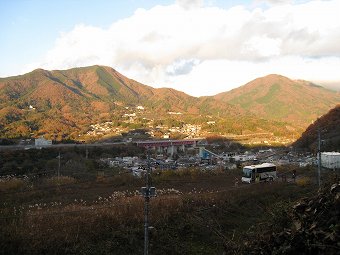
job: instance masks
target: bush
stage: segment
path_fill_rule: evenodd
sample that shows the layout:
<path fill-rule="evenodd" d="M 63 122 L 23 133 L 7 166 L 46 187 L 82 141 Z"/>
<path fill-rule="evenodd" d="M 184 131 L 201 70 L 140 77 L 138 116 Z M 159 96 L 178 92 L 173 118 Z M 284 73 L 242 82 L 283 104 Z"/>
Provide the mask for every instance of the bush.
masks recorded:
<path fill-rule="evenodd" d="M 26 184 L 24 180 L 20 179 L 14 177 L 14 178 L 3 180 L 0 181 L 0 191 L 4 191 L 13 190 L 19 189 L 25 186 Z"/>
<path fill-rule="evenodd" d="M 305 186 L 311 183 L 311 178 L 309 177 L 300 177 L 302 178 L 298 178 L 296 181 L 296 184 L 299 186 Z"/>
<path fill-rule="evenodd" d="M 48 185 L 59 185 L 72 184 L 76 183 L 76 179 L 72 177 L 66 176 L 54 176 L 50 178 L 45 180 L 45 183 Z"/>

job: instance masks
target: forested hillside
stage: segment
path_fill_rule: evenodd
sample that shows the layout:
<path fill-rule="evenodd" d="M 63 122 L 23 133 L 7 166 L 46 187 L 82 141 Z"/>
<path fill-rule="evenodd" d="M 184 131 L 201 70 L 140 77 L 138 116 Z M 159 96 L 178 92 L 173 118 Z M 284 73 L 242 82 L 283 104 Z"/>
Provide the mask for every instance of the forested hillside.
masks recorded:
<path fill-rule="evenodd" d="M 137 82 L 126 77 L 109 67 L 101 66 L 88 67 L 49 71 L 38 69 L 24 75 L 0 79 L 0 120 L 1 126 L 0 133 L 1 137 L 8 138 L 33 137 L 44 135 L 48 138 L 59 140 L 69 139 L 76 140 L 88 132 L 91 124 L 111 122 L 113 129 L 122 127 L 126 130 L 138 128 L 148 128 L 155 126 L 157 121 L 173 120 L 182 123 L 192 123 L 202 125 L 212 120 L 217 125 L 203 127 L 206 133 L 229 134 L 260 133 L 264 132 L 281 136 L 290 135 L 297 130 L 293 127 L 287 127 L 285 123 L 258 117 L 240 107 L 209 97 L 196 98 L 174 89 L 164 88 L 156 89 Z"/>
<path fill-rule="evenodd" d="M 227 92 L 217 94 L 214 98 L 240 107 L 245 110 L 248 110 L 260 117 L 266 119 L 283 121 L 294 125 L 294 126 L 303 130 L 313 121 L 322 115 L 326 113 L 337 104 L 340 103 L 340 94 L 307 81 L 299 80 L 293 80 L 280 75 L 272 74 L 267 76 L 256 79 L 240 87 Z"/>
<path fill-rule="evenodd" d="M 319 118 L 305 130 L 302 135 L 294 144 L 294 146 L 299 148 L 303 148 L 315 151 L 317 150 L 318 142 L 318 133 L 320 129 L 320 134 L 322 142 L 322 151 L 336 151 L 340 149 L 340 105 L 338 105 L 332 109 L 326 114 Z"/>

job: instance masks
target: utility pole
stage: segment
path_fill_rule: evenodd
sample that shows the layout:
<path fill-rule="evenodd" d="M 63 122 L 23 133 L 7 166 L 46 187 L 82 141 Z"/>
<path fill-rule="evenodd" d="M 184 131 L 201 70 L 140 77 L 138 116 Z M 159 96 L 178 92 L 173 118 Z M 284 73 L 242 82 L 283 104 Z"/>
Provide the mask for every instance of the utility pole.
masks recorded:
<path fill-rule="evenodd" d="M 320 189 L 321 183 L 321 135 L 320 128 L 318 128 L 318 185 Z"/>
<path fill-rule="evenodd" d="M 86 159 L 88 159 L 88 153 L 89 155 L 88 150 L 88 149 L 87 145 L 85 145 L 86 151 Z"/>
<path fill-rule="evenodd" d="M 60 152 L 59 150 L 58 161 L 58 170 L 57 175 L 59 181 L 60 176 L 60 172 L 61 162 L 61 157 Z"/>
<path fill-rule="evenodd" d="M 148 149 L 147 158 L 148 163 L 147 170 L 145 177 L 146 187 L 142 187 L 142 189 L 141 190 L 145 200 L 144 205 L 144 255 L 148 255 L 149 237 L 149 206 L 150 198 L 156 196 L 156 191 L 155 187 L 150 187 L 150 179 L 149 177 L 151 169 L 149 150 Z"/>

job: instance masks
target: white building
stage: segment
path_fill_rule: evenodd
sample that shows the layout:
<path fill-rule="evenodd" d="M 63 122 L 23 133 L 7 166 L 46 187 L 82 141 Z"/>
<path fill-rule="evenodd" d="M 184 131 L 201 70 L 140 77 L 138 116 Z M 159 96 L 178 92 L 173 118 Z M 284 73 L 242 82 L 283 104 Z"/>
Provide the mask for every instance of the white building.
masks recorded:
<path fill-rule="evenodd" d="M 321 163 L 322 167 L 328 168 L 331 169 L 340 169 L 340 153 L 338 152 L 321 152 Z"/>
<path fill-rule="evenodd" d="M 52 145 L 52 140 L 46 140 L 46 139 L 42 137 L 40 138 L 35 139 L 35 146 L 43 147 L 44 146 L 48 146 Z"/>
<path fill-rule="evenodd" d="M 254 160 L 256 157 L 255 155 L 251 154 L 248 155 L 246 154 L 242 155 L 235 155 L 230 158 L 233 158 L 234 161 L 239 161 L 241 162 Z"/>
<path fill-rule="evenodd" d="M 122 158 L 122 162 L 126 165 L 134 165 L 134 163 L 138 161 L 138 157 L 134 156 L 135 157 L 124 157 Z"/>

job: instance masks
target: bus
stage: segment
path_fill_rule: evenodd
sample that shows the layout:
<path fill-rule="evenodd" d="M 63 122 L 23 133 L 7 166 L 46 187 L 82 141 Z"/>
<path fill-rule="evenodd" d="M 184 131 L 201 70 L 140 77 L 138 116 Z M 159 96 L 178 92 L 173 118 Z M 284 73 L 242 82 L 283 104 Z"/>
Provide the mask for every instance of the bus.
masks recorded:
<path fill-rule="evenodd" d="M 276 167 L 277 166 L 271 163 L 262 163 L 264 164 L 245 166 L 243 169 L 243 173 L 241 181 L 247 183 L 257 182 L 268 181 L 272 181 L 277 178 Z"/>

